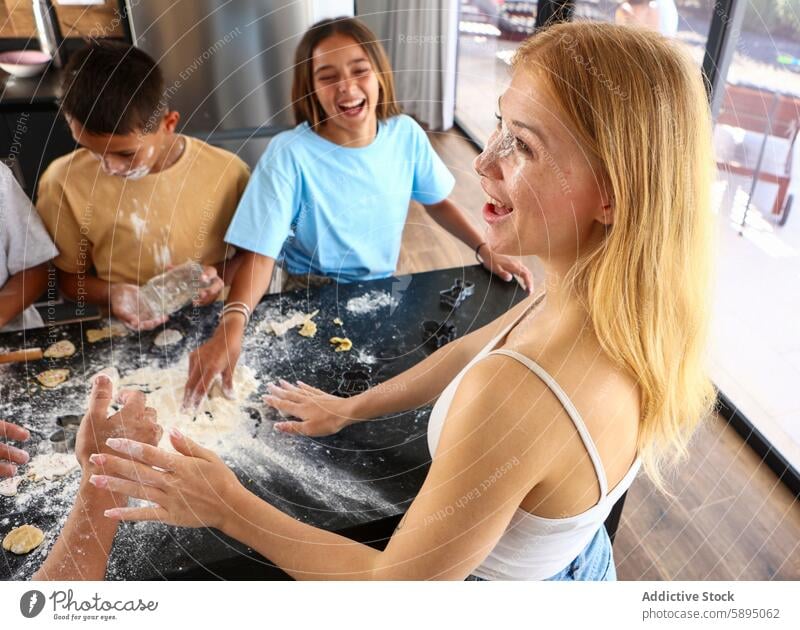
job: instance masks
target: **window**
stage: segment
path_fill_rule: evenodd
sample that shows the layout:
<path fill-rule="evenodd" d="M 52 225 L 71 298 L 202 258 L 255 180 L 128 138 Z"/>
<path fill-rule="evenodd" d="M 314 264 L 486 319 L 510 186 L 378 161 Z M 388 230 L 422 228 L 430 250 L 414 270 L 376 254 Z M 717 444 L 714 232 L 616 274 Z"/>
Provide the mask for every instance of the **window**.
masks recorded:
<path fill-rule="evenodd" d="M 505 2 L 501 0 L 461 0 L 458 51 L 458 70 L 456 88 L 456 119 L 460 126 L 480 144 L 484 144 L 494 130 L 495 124 L 494 116 L 497 100 L 510 82 L 509 66 L 511 58 L 519 43 L 533 33 L 536 19 L 537 1 Z"/>
<path fill-rule="evenodd" d="M 715 142 L 719 176 L 716 193 L 719 234 L 718 288 L 716 293 L 712 367 L 712 377 L 720 390 L 794 468 L 800 471 L 800 403 L 795 395 L 800 378 L 800 212 L 795 206 L 800 193 L 797 134 L 800 123 L 800 3 L 796 0 L 748 0 L 727 76 L 715 130 Z"/>

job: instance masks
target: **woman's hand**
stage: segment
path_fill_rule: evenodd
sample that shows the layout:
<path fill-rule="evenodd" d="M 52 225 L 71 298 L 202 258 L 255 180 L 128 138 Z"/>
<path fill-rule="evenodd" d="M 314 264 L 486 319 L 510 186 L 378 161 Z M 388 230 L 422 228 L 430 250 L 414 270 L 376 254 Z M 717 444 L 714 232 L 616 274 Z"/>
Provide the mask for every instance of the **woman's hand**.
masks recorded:
<path fill-rule="evenodd" d="M 203 266 L 203 273 L 199 279 L 205 285 L 198 293 L 192 304 L 196 306 L 205 306 L 214 302 L 217 298 L 224 288 L 224 282 L 218 275 L 217 269 L 213 266 Z"/>
<path fill-rule="evenodd" d="M 234 398 L 233 383 L 233 377 L 235 368 L 241 353 L 243 328 L 233 331 L 228 334 L 227 321 L 223 321 L 210 340 L 189 354 L 189 373 L 184 393 L 183 408 L 194 411 L 210 391 L 212 385 L 217 378 L 221 377 L 222 389 L 225 396 L 230 399 Z M 241 319 L 238 314 L 234 313 L 227 318 Z"/>
<path fill-rule="evenodd" d="M 353 416 L 349 399 L 333 396 L 299 381 L 296 386 L 280 379 L 279 385 L 269 384 L 271 394 L 263 397 L 264 402 L 285 415 L 295 417 L 298 421 L 277 422 L 274 427 L 278 430 L 288 433 L 318 437 L 330 435 L 357 421 Z"/>
<path fill-rule="evenodd" d="M 106 375 L 101 374 L 94 378 L 87 412 L 82 419 L 76 439 L 75 453 L 81 468 L 86 469 L 91 453 L 111 452 L 106 445 L 107 439 L 122 437 L 154 445 L 158 443 L 161 438 L 163 430 L 157 422 L 157 413 L 155 409 L 146 406 L 146 397 L 141 391 L 123 390 L 117 398 L 123 405 L 119 412 L 108 418 L 108 408 L 113 399 L 113 384 Z"/>
<path fill-rule="evenodd" d="M 90 483 L 120 495 L 146 500 L 157 505 L 149 507 L 124 507 L 107 510 L 104 515 L 115 520 L 132 521 L 153 520 L 176 526 L 189 527 L 210 527 L 221 529 L 239 496 L 246 491 L 234 474 L 214 452 L 202 447 L 175 429 L 170 429 L 169 434 L 171 442 L 178 453 L 171 453 L 140 442 L 117 438 L 108 440 L 107 445 L 116 451 L 117 455 L 93 454 L 89 459 L 104 472 L 90 477 Z"/>
<path fill-rule="evenodd" d="M 16 464 L 22 465 L 29 461 L 29 456 L 27 452 L 23 450 L 7 444 L 0 443 L 0 478 L 16 476 L 17 469 Z M 15 424 L 0 420 L 0 440 L 5 440 L 24 441 L 30 438 L 30 434 L 28 430 Z"/>
<path fill-rule="evenodd" d="M 478 251 L 483 266 L 489 271 L 507 281 L 511 281 L 515 275 L 517 276 L 528 294 L 532 294 L 534 281 L 531 271 L 518 259 L 505 255 L 493 253 L 485 243 Z"/>

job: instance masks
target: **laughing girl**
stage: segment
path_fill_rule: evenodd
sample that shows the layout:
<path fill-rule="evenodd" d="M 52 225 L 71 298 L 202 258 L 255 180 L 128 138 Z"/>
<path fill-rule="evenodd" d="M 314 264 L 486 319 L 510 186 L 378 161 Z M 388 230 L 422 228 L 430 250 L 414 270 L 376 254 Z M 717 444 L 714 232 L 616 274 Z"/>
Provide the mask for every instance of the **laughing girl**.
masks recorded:
<path fill-rule="evenodd" d="M 508 281 L 516 274 L 527 288 L 532 286 L 532 274 L 516 259 L 493 252 L 479 231 L 449 198 L 455 180 L 432 148 L 424 131 L 412 118 L 401 114 L 395 97 L 393 75 L 385 52 L 374 34 L 362 22 L 347 17 L 321 21 L 304 34 L 296 53 L 292 97 L 296 128 L 275 136 L 255 169 L 225 239 L 246 254 L 233 282 L 224 316 L 211 339 L 191 355 L 185 402 L 190 407 L 198 404 L 213 381 L 221 372 L 224 387 L 230 388 L 248 316 L 273 280 L 273 288 L 288 290 L 331 281 L 346 282 L 389 277 L 395 271 L 410 200 L 421 203 L 436 222 L 473 249 L 485 267 Z"/>

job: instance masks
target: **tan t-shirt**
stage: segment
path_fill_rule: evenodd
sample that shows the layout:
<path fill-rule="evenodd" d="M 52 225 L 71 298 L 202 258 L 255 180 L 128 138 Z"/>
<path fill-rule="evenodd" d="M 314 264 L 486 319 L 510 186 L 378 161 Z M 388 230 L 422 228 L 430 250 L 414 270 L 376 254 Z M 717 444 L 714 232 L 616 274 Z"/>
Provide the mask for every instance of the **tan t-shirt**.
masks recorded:
<path fill-rule="evenodd" d="M 38 190 L 37 209 L 60 253 L 53 263 L 67 273 L 95 272 L 100 279 L 114 283 L 123 282 L 141 285 L 165 270 L 167 265 L 194 260 L 210 266 L 223 261 L 226 254 L 224 236 L 249 178 L 249 169 L 236 155 L 186 136 L 185 151 L 168 169 L 133 180 L 103 173 L 100 162 L 87 149 L 80 149 L 53 162 L 41 177 Z"/>

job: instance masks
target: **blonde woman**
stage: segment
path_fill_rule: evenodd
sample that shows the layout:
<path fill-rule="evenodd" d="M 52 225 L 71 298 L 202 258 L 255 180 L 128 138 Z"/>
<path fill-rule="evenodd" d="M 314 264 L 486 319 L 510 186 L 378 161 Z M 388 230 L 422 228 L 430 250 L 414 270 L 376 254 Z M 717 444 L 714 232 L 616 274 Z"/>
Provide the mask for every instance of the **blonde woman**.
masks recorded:
<path fill-rule="evenodd" d="M 427 480 L 383 552 L 299 522 L 248 492 L 216 454 L 174 431 L 170 435 L 177 454 L 120 439 L 111 444 L 118 454 L 92 458 L 106 472 L 92 478 L 97 486 L 153 502 L 153 506 L 108 510 L 109 519 L 156 520 L 184 527 L 215 527 L 255 549 L 295 577 L 317 579 L 505 579 L 612 580 L 616 571 L 603 523 L 614 501 L 631 485 L 640 465 L 659 483 L 664 464 L 680 455 L 693 428 L 712 408 L 714 393 L 703 368 L 708 312 L 711 159 L 709 115 L 700 73 L 692 61 L 656 33 L 607 24 L 575 23 L 554 26 L 524 43 L 515 57 L 512 84 L 500 99 L 497 131 L 474 164 L 489 199 L 483 210 L 492 249 L 509 254 L 539 255 L 547 270 L 546 298 L 529 298 L 495 322 L 451 344 L 380 388 L 343 401 L 303 384 L 276 386 L 266 402 L 298 418 L 281 427 L 297 434 L 323 435 L 352 423 L 435 402 L 427 433 L 433 459 Z"/>

